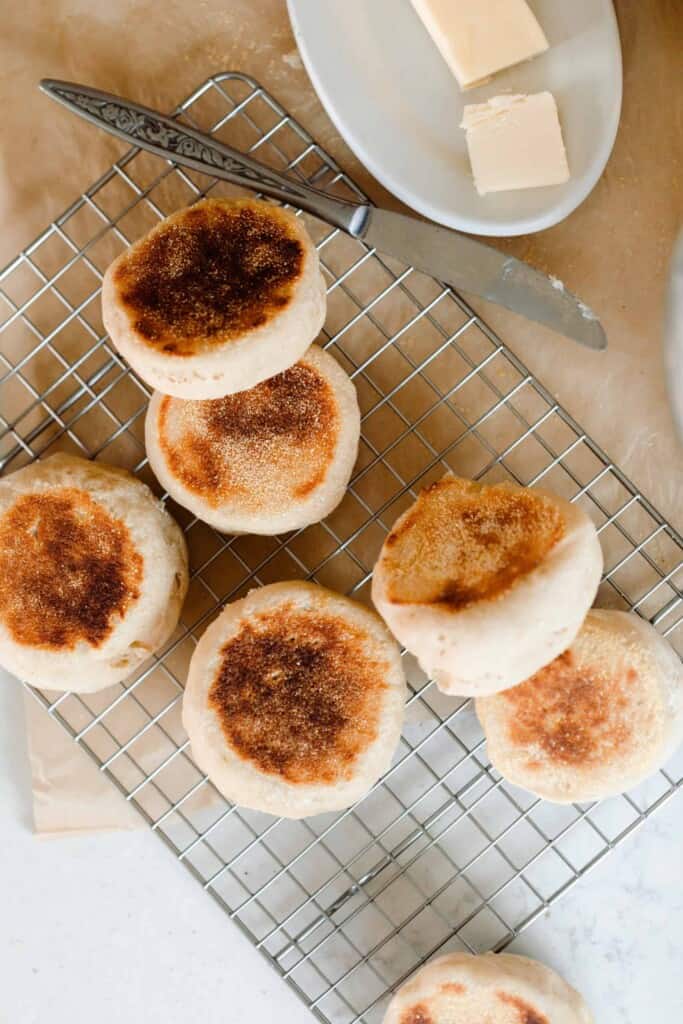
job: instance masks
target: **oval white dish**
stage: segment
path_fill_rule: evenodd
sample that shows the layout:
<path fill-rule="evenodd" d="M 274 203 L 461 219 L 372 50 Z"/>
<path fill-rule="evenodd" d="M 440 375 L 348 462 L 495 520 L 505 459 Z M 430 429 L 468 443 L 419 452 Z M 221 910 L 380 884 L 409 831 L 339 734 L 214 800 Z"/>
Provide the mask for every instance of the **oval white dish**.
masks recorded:
<path fill-rule="evenodd" d="M 408 0 L 288 0 L 289 14 L 304 64 L 332 121 L 363 164 L 389 190 L 414 210 L 437 222 L 469 232 L 493 236 L 517 235 L 544 229 L 561 221 L 586 198 L 602 173 L 611 152 L 619 121 L 622 90 L 621 48 L 612 0 L 530 0 L 551 46 L 545 54 L 499 74 L 483 86 L 462 92 Z M 464 104 L 482 102 L 499 93 L 528 93 L 550 89 L 557 100 L 571 174 L 567 184 L 479 196 L 474 188 L 463 129 L 459 128 Z"/>

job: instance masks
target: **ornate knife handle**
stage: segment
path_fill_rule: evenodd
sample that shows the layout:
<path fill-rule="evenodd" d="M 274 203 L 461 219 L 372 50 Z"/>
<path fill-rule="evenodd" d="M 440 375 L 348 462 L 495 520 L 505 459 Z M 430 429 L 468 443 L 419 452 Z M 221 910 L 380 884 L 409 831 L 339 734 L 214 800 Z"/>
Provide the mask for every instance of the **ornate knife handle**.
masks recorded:
<path fill-rule="evenodd" d="M 45 78 L 40 84 L 41 89 L 48 95 L 95 125 L 136 146 L 195 170 L 257 191 L 284 202 L 292 203 L 355 236 L 362 236 L 369 214 L 369 207 L 337 200 L 318 190 L 282 175 L 207 135 L 141 105 L 89 87 Z"/>

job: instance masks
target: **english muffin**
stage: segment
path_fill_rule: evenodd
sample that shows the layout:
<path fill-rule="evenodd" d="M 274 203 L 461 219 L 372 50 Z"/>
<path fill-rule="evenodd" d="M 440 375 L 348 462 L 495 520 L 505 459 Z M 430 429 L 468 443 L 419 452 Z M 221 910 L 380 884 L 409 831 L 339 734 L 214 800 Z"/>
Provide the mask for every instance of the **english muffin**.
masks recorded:
<path fill-rule="evenodd" d="M 227 606 L 203 634 L 192 658 L 183 703 L 183 722 L 191 742 L 193 759 L 228 799 L 243 806 L 289 818 L 298 818 L 348 807 L 363 796 L 389 765 L 402 729 L 406 688 L 399 650 L 381 620 L 364 606 L 319 586 L 299 581 L 268 585 Z"/>
<path fill-rule="evenodd" d="M 523 681 L 569 646 L 597 592 L 603 561 L 596 530 L 588 516 L 577 506 L 547 492 L 509 484 L 483 485 L 449 475 L 422 491 L 414 505 L 398 518 L 384 543 L 373 574 L 372 593 L 374 603 L 396 637 L 416 656 L 421 666 L 444 692 L 466 696 L 494 693 Z"/>
<path fill-rule="evenodd" d="M 326 309 L 326 293 L 317 253 L 302 221 L 284 208 L 252 199 L 233 200 L 208 199 L 172 214 L 119 256 L 105 273 L 102 291 L 103 321 L 112 341 L 140 377 L 159 392 L 182 398 L 214 398 L 246 389 L 288 368 L 302 356 L 323 325 Z"/>
<path fill-rule="evenodd" d="M 552 969 L 530 958 L 509 954 L 482 954 L 453 953 L 436 958 L 426 964 L 396 992 L 387 1009 L 383 1024 L 593 1024 L 594 1018 L 580 994 L 572 988 Z"/>
<path fill-rule="evenodd" d="M 177 623 L 188 584 L 187 550 L 182 532 L 147 486 L 121 469 L 59 453 L 0 479 L 0 665 L 25 681 L 53 691 L 96 692 L 124 678 L 169 638 Z"/>
<path fill-rule="evenodd" d="M 610 610 L 592 610 L 570 648 L 522 684 L 499 695 L 481 698 L 475 704 L 485 734 L 491 762 L 506 779 L 548 800 L 559 803 L 591 801 L 626 791 L 659 769 L 683 741 L 683 665 L 669 644 L 651 625 L 634 614 Z"/>
<path fill-rule="evenodd" d="M 297 364 L 252 388 L 223 398 L 200 401 L 183 400 L 155 393 L 150 402 L 145 425 L 146 448 L 151 467 L 168 494 L 199 518 L 226 533 L 276 534 L 306 526 L 324 518 L 341 502 L 357 456 L 361 418 L 354 386 L 333 357 L 314 345 Z"/>

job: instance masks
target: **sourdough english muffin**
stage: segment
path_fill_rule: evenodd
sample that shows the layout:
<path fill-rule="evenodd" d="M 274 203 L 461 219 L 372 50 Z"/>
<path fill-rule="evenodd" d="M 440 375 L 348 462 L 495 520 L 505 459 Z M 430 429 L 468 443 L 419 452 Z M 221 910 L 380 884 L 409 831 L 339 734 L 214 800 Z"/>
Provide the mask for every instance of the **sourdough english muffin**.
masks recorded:
<path fill-rule="evenodd" d="M 464 696 L 493 693 L 521 682 L 567 647 L 573 640 L 596 593 L 602 569 L 601 549 L 593 523 L 580 508 L 544 491 L 509 484 L 483 485 L 449 475 L 422 491 L 414 505 L 398 519 L 386 539 L 374 570 L 372 589 L 374 603 L 396 637 L 416 656 L 421 666 L 443 691 Z"/>
<path fill-rule="evenodd" d="M 436 958 L 426 964 L 396 992 L 387 1009 L 383 1024 L 593 1024 L 594 1018 L 583 998 L 552 969 L 530 958 L 509 954 L 483 954 L 453 953 Z"/>
<path fill-rule="evenodd" d="M 610 610 L 592 610 L 570 648 L 526 681 L 505 693 L 477 700 L 476 709 L 486 736 L 490 761 L 506 779 L 546 799 L 560 803 L 591 801 L 623 792 L 658 770 L 683 741 L 683 665 L 667 641 L 649 624 L 634 614 Z"/>
<path fill-rule="evenodd" d="M 301 357 L 319 332 L 325 318 L 326 294 L 316 250 L 301 220 L 283 208 L 252 199 L 233 200 L 207 199 L 168 217 L 117 258 L 104 275 L 102 294 L 103 322 L 113 342 L 140 377 L 159 392 L 183 398 L 216 398 L 248 388 L 288 368 Z"/>
<path fill-rule="evenodd" d="M 298 818 L 347 807 L 363 796 L 388 767 L 400 736 L 406 691 L 399 650 L 379 617 L 361 605 L 319 586 L 299 581 L 268 585 L 227 606 L 204 633 L 192 658 L 183 703 L 183 722 L 191 742 L 194 760 L 226 797 L 237 804 L 289 818 Z"/>
<path fill-rule="evenodd" d="M 199 518 L 226 533 L 278 534 L 320 521 L 338 505 L 346 489 L 357 455 L 360 427 L 360 415 L 354 386 L 333 357 L 314 345 L 296 365 L 248 390 L 218 399 L 191 402 L 155 393 L 150 402 L 145 425 L 146 448 L 151 467 L 168 494 Z"/>
<path fill-rule="evenodd" d="M 183 534 L 146 485 L 125 471 L 61 453 L 32 464 L 0 480 L 0 664 L 26 682 L 52 690 L 91 692 L 108 687 L 126 676 L 169 638 L 177 623 L 188 582 L 187 553 Z"/>

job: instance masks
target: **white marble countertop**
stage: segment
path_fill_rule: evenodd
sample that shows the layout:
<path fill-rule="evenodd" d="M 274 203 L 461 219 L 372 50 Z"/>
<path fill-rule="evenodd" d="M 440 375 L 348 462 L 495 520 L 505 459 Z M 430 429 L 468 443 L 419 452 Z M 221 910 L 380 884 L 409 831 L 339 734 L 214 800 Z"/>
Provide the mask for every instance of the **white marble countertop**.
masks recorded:
<path fill-rule="evenodd" d="M 0 1020 L 5 1024 L 86 1024 L 173 1024 L 190 1020 L 210 1024 L 267 1024 L 311 1024 L 312 1016 L 193 879 L 170 856 L 159 839 L 146 830 L 75 838 L 36 840 L 31 831 L 30 794 L 21 690 L 0 672 L 0 825 L 3 835 L 3 868 L 0 878 L 0 961 L 3 981 L 0 990 Z M 594 1011 L 596 1024 L 637 1024 L 653 1019 L 675 1023 L 683 1020 L 683 977 L 681 959 L 683 928 L 683 819 L 680 796 L 672 799 L 655 817 L 575 886 L 553 910 L 535 923 L 510 948 L 548 962 L 584 993 Z"/>

